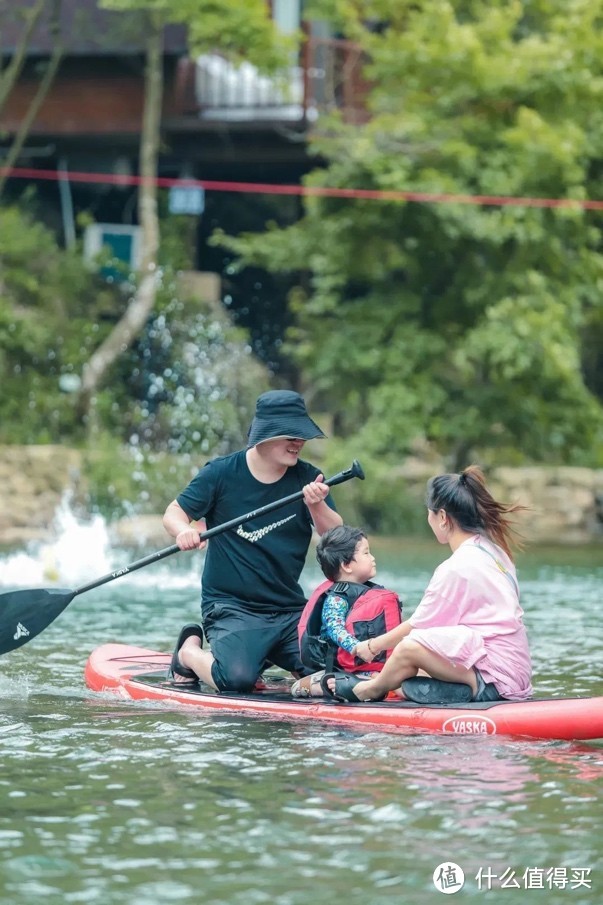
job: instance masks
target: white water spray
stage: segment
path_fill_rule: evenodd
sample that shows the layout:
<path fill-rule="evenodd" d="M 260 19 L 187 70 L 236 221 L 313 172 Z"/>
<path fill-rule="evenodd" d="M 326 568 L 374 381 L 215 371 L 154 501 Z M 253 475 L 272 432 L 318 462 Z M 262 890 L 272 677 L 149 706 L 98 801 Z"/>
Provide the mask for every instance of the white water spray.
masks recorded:
<path fill-rule="evenodd" d="M 52 540 L 30 544 L 25 550 L 12 553 L 0 559 L 0 585 L 11 589 L 25 587 L 51 587 L 70 588 L 85 584 L 128 564 L 128 550 L 112 547 L 110 537 L 110 527 L 102 516 L 97 515 L 85 520 L 77 518 L 70 506 L 70 496 L 66 495 L 58 508 L 51 532 Z M 180 568 L 176 571 L 166 565 L 152 564 L 145 568 L 117 580 L 121 582 L 135 582 L 138 587 L 143 586 L 156 587 L 158 583 L 167 588 L 198 587 L 201 564 L 200 556 L 194 554 L 180 554 Z"/>
<path fill-rule="evenodd" d="M 48 541 L 29 545 L 27 549 L 9 555 L 0 564 L 0 583 L 17 587 L 46 584 L 62 586 L 85 582 L 91 575 L 108 571 L 111 567 L 107 526 L 101 516 L 95 516 L 86 521 L 78 520 L 71 510 L 69 495 L 65 495 L 58 509 L 50 533 L 54 539 Z"/>

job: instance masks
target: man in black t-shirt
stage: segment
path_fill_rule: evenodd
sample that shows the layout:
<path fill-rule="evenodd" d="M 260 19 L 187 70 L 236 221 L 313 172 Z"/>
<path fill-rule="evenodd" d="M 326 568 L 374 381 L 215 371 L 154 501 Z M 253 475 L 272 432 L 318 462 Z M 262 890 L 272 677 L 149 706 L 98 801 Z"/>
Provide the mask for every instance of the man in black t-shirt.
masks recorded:
<path fill-rule="evenodd" d="M 177 683 L 196 683 L 198 678 L 220 691 L 251 691 L 267 661 L 302 676 L 307 672 L 299 656 L 297 624 L 306 600 L 299 581 L 314 526 L 319 534 L 342 523 L 318 468 L 298 458 L 306 440 L 325 436 L 308 414 L 302 396 L 290 391 L 269 391 L 258 398 L 255 416 L 249 431 L 247 448 L 207 463 L 165 511 L 164 525 L 182 551 L 206 546 L 199 538 L 200 525 L 190 524 L 203 518 L 210 529 L 303 489 L 303 498 L 213 537 L 208 546 L 202 578 L 202 604 L 203 628 L 211 645 L 211 651 L 202 649 L 203 631 L 199 625 L 189 624 L 180 632 L 169 671 Z"/>

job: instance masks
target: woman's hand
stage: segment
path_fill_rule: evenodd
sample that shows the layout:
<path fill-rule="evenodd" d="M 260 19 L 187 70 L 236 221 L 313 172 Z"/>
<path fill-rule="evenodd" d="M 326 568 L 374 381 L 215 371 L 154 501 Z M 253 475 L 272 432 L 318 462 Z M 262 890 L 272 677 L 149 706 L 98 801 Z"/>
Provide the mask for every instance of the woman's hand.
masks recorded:
<path fill-rule="evenodd" d="M 354 650 L 354 655 L 359 658 L 368 663 L 372 662 L 379 651 L 371 651 L 369 645 L 370 641 L 361 641 L 356 646 Z"/>

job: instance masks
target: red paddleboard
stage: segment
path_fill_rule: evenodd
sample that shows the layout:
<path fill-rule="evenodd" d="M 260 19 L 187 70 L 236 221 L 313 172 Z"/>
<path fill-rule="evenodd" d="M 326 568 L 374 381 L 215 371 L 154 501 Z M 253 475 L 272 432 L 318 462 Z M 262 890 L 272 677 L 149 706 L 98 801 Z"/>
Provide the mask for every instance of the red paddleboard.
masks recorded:
<path fill-rule="evenodd" d="M 382 702 L 360 703 L 341 703 L 326 699 L 292 699 L 287 685 L 246 694 L 216 693 L 205 687 L 186 689 L 166 679 L 171 654 L 120 644 L 105 644 L 91 653 L 85 668 L 85 682 L 92 691 L 113 693 L 125 699 L 163 702 L 169 705 L 177 704 L 219 713 L 234 713 L 274 719 L 302 719 L 343 724 L 375 730 L 511 736 L 538 739 L 585 740 L 603 738 L 603 697 L 533 699 L 522 702 L 505 701 L 456 705 L 421 705 L 392 698 Z"/>

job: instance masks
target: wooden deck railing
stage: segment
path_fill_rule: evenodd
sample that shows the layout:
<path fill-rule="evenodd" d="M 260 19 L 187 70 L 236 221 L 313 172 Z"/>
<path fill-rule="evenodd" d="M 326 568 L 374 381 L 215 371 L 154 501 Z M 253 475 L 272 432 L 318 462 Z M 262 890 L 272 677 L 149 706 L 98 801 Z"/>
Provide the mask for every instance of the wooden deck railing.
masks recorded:
<path fill-rule="evenodd" d="M 368 117 L 365 101 L 369 85 L 362 72 L 366 58 L 356 43 L 341 39 L 325 39 L 309 36 L 302 46 L 299 63 L 277 78 L 266 77 L 248 62 L 236 68 L 218 54 L 207 54 L 196 60 L 182 60 L 175 80 L 172 111 L 184 116 L 197 115 L 206 120 L 251 122 L 266 120 L 313 123 L 324 113 L 340 110 L 347 122 L 365 122 Z"/>
<path fill-rule="evenodd" d="M 369 85 L 362 72 L 367 59 L 360 47 L 352 41 L 341 39 L 322 39 L 309 37 L 302 48 L 302 67 L 305 79 L 304 99 L 307 112 L 314 111 L 318 114 L 340 110 L 347 122 L 364 122 L 369 118 L 365 103 Z"/>

